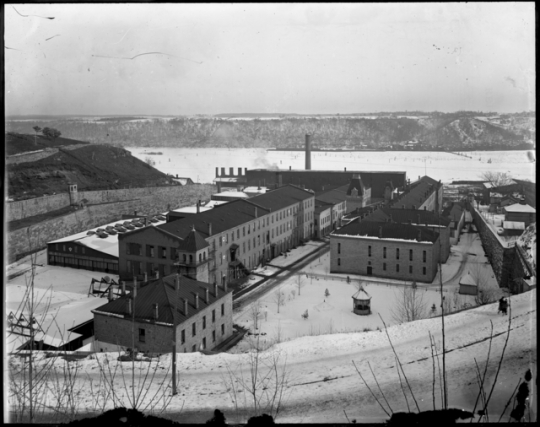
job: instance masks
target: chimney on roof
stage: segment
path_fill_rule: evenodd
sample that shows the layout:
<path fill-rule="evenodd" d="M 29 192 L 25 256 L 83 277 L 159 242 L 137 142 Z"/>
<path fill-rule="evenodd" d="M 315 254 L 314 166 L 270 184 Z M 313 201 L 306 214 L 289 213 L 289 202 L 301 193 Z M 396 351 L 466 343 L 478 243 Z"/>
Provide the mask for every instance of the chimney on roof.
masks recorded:
<path fill-rule="evenodd" d="M 225 280 L 223 284 L 223 288 L 226 293 L 228 289 L 228 286 L 226 280 Z"/>
<path fill-rule="evenodd" d="M 229 167 L 229 174 L 230 176 L 234 176 L 234 169 L 233 167 Z"/>
<path fill-rule="evenodd" d="M 184 305 L 184 316 L 188 317 L 188 301 L 187 299 L 183 299 Z"/>
<path fill-rule="evenodd" d="M 225 176 L 226 175 L 225 171 L 225 167 L 221 167 L 221 176 Z"/>
<path fill-rule="evenodd" d="M 345 173 L 347 169 L 346 168 L 345 166 L 344 169 Z"/>
<path fill-rule="evenodd" d="M 207 288 L 205 288 L 205 301 L 208 306 L 209 304 L 209 289 Z"/>
<path fill-rule="evenodd" d="M 292 168 L 293 167 L 289 166 L 289 170 L 292 170 Z"/>
<path fill-rule="evenodd" d="M 199 294 L 197 293 L 195 293 L 195 308 L 198 309 L 199 307 Z"/>
<path fill-rule="evenodd" d="M 248 168 L 244 168 L 244 175 L 247 175 Z"/>
<path fill-rule="evenodd" d="M 137 216 L 137 212 L 138 211 L 134 210 L 134 216 Z"/>
<path fill-rule="evenodd" d="M 307 134 L 305 136 L 305 169 L 307 170 L 311 170 L 311 135 Z"/>
<path fill-rule="evenodd" d="M 427 210 L 427 206 L 424 206 L 424 210 Z"/>
<path fill-rule="evenodd" d="M 212 223 L 209 223 L 208 226 L 208 235 L 211 236 L 212 236 Z"/>
<path fill-rule="evenodd" d="M 420 174 L 418 177 L 418 180 L 422 179 L 421 178 Z"/>
<path fill-rule="evenodd" d="M 214 289 L 215 297 L 218 298 L 218 285 L 216 282 L 214 285 Z"/>
<path fill-rule="evenodd" d="M 519 200 L 519 204 L 522 205 L 526 205 L 525 197 L 524 199 L 523 197 Z"/>
<path fill-rule="evenodd" d="M 154 303 L 156 304 L 153 304 L 153 308 L 154 320 L 158 321 L 158 303 Z"/>
<path fill-rule="evenodd" d="M 240 167 L 238 167 L 238 176 L 242 176 L 242 168 Z"/>
<path fill-rule="evenodd" d="M 412 205 L 412 209 L 415 210 L 416 210 L 416 205 Z"/>
<path fill-rule="evenodd" d="M 109 302 L 113 300 L 113 291 L 112 287 L 109 287 L 108 298 L 108 300 Z"/>
<path fill-rule="evenodd" d="M 379 238 L 383 239 L 382 238 L 383 230 L 383 227 L 381 226 L 379 226 Z"/>
<path fill-rule="evenodd" d="M 215 176 L 218 177 L 219 177 L 219 169 L 217 166 L 215 169 Z"/>

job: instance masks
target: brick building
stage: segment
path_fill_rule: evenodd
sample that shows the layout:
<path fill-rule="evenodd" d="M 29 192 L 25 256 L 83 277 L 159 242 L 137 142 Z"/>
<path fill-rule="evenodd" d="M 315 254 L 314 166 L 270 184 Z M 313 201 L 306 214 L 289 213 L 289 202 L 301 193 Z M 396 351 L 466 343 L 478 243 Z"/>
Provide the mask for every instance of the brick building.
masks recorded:
<path fill-rule="evenodd" d="M 431 283 L 436 276 L 439 256 L 439 233 L 414 225 L 375 221 L 361 221 L 357 219 L 330 234 L 330 272 L 335 273 L 343 273 L 422 282 Z"/>
<path fill-rule="evenodd" d="M 525 203 L 527 202 L 523 199 L 518 203 L 512 205 L 504 207 L 505 219 L 507 221 L 519 222 L 523 222 L 526 227 L 532 223 L 536 221 L 536 213 L 535 209 Z"/>
<path fill-rule="evenodd" d="M 436 181 L 428 176 L 420 177 L 418 181 L 411 183 L 408 181 L 404 188 L 404 192 L 400 194 L 395 199 L 390 202 L 391 207 L 400 208 L 423 210 L 428 210 L 437 213 L 441 212 L 443 205 L 442 201 L 443 197 L 443 186 L 440 181 Z"/>
<path fill-rule="evenodd" d="M 223 284 L 242 277 L 258 265 L 276 257 L 282 252 L 312 238 L 314 234 L 314 194 L 290 184 L 246 200 L 237 200 L 215 207 L 211 210 L 173 221 L 148 230 L 142 230 L 119 237 L 119 274 L 122 279 L 134 276 L 141 277 L 145 272 L 151 273 L 157 268 L 161 276 L 179 272 L 197 280 Z"/>
<path fill-rule="evenodd" d="M 148 282 L 130 294 L 114 300 L 93 310 L 95 340 L 100 343 L 136 349 L 145 352 L 171 352 L 175 339 L 177 352 L 193 352 L 206 349 L 211 350 L 231 336 L 233 332 L 232 313 L 232 291 L 220 286 L 196 281 L 180 275 L 172 275 Z"/>

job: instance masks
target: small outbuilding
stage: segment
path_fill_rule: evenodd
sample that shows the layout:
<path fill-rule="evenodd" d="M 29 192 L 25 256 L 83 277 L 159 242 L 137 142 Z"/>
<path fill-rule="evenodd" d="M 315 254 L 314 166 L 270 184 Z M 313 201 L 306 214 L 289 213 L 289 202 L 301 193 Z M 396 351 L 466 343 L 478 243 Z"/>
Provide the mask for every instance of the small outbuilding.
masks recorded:
<path fill-rule="evenodd" d="M 371 297 L 362 287 L 352 296 L 353 302 L 353 313 L 360 315 L 367 315 L 371 314 L 371 309 L 370 305 Z"/>
<path fill-rule="evenodd" d="M 469 274 L 462 276 L 459 282 L 459 294 L 464 295 L 477 295 L 478 291 L 478 289 L 477 285 L 470 274 Z"/>

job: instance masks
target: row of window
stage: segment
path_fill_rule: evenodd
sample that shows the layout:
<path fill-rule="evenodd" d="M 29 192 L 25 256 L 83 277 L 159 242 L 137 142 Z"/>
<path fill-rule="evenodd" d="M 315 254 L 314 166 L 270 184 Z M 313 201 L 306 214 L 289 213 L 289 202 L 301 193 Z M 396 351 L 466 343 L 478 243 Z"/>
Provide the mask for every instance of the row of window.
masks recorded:
<path fill-rule="evenodd" d="M 422 267 L 422 274 L 425 275 L 427 274 L 427 270 L 426 267 Z M 400 272 L 400 265 L 398 264 L 396 264 L 395 272 Z M 413 274 L 413 266 L 409 265 L 409 274 Z M 383 263 L 383 271 L 387 271 L 387 264 L 385 263 Z M 339 258 L 338 257 L 337 262 L 338 266 L 341 266 L 341 259 Z"/>
<path fill-rule="evenodd" d="M 62 244 L 61 246 L 62 248 L 61 250 L 65 252 L 69 250 L 70 253 L 75 253 L 75 254 L 79 253 L 79 246 L 77 245 L 72 245 L 74 246 L 68 245 L 66 248 L 66 244 Z M 60 244 L 56 243 L 55 245 L 55 249 L 56 251 L 60 251 Z M 80 247 L 82 255 L 83 254 L 87 253 L 86 252 L 84 247 Z"/>
<path fill-rule="evenodd" d="M 118 272 L 118 263 L 114 262 L 107 262 L 92 260 L 82 259 L 73 257 L 49 255 L 49 265 L 57 265 L 70 267 L 75 268 L 81 268 L 91 270 L 103 271 L 107 272 L 116 273 Z"/>
<path fill-rule="evenodd" d="M 422 256 L 423 262 L 426 262 L 427 257 L 427 253 L 424 249 L 424 251 L 422 251 Z M 413 250 L 409 248 L 409 261 L 413 261 Z M 387 258 L 387 248 L 383 246 L 383 258 Z M 396 259 L 400 259 L 400 249 L 396 247 Z M 373 254 L 372 253 L 372 247 L 368 245 L 368 255 L 370 258 Z M 341 255 L 341 243 L 338 243 L 337 253 Z"/>
<path fill-rule="evenodd" d="M 146 328 L 139 328 L 139 342 L 144 343 L 146 342 Z M 185 344 L 186 340 L 185 328 L 181 332 L 181 345 Z M 206 343 L 206 337 L 203 337 L 202 342 L 202 349 L 206 349 L 207 344 Z M 221 323 L 221 335 L 224 336 L 225 334 L 225 325 Z M 216 342 L 216 332 L 215 329 L 212 333 L 212 342 Z M 192 336 L 196 336 L 195 323 L 193 323 L 193 327 Z M 197 346 L 195 343 L 192 347 L 193 352 L 197 351 Z"/>

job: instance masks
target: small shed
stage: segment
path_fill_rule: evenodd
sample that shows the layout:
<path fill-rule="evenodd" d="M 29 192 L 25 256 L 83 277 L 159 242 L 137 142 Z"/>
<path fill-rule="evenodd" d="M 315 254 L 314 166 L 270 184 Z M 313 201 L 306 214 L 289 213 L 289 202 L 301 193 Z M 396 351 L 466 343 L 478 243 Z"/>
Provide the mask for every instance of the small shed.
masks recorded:
<path fill-rule="evenodd" d="M 463 276 L 462 276 L 459 282 L 459 294 L 464 295 L 477 295 L 478 291 L 478 289 L 477 285 L 470 274 L 469 273 Z"/>
<path fill-rule="evenodd" d="M 371 314 L 371 310 L 370 305 L 371 296 L 361 287 L 352 297 L 353 301 L 353 313 L 360 315 L 367 315 Z"/>

